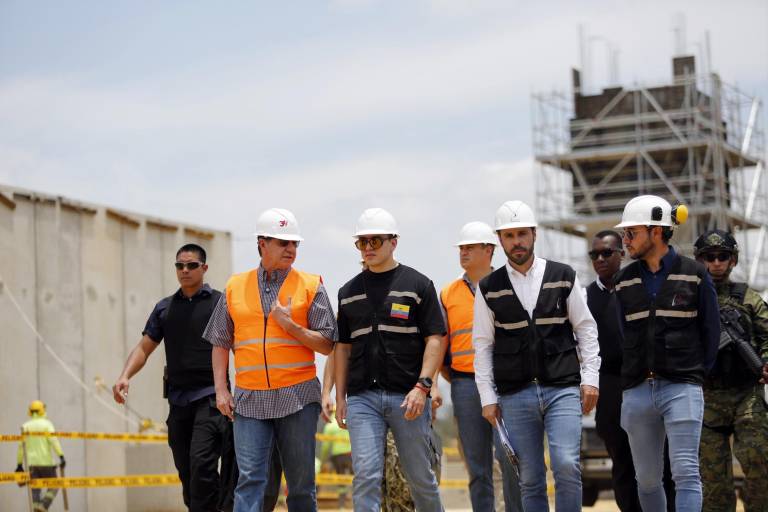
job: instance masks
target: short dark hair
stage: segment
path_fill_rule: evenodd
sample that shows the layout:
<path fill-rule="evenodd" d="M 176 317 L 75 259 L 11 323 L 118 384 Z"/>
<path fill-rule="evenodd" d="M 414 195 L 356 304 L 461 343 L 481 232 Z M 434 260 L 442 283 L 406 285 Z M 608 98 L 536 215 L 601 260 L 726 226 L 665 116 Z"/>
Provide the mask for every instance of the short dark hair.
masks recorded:
<path fill-rule="evenodd" d="M 617 231 L 608 229 L 609 230 L 603 230 L 599 232 L 595 236 L 595 238 L 599 238 L 601 239 L 609 236 L 615 238 L 620 249 L 622 246 L 622 237 Z"/>
<path fill-rule="evenodd" d="M 189 243 L 184 245 L 178 250 L 176 254 L 177 259 L 182 252 L 189 252 L 196 253 L 202 264 L 206 264 L 206 251 L 200 246 L 193 243 Z"/>

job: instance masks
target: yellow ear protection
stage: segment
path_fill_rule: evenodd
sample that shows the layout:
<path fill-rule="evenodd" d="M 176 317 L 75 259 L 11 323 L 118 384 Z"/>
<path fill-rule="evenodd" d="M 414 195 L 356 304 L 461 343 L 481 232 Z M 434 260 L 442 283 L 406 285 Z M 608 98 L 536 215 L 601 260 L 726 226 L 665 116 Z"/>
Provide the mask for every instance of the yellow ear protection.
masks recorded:
<path fill-rule="evenodd" d="M 687 221 L 688 217 L 688 209 L 686 205 L 682 204 L 678 204 L 673 207 L 671 211 L 671 217 L 674 224 L 679 225 L 683 224 Z"/>

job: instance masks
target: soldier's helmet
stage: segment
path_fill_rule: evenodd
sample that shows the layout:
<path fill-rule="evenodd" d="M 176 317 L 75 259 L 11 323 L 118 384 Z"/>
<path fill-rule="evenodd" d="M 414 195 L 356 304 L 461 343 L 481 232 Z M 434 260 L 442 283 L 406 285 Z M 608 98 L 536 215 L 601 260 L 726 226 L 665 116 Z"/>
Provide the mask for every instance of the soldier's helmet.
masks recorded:
<path fill-rule="evenodd" d="M 706 232 L 697 239 L 694 244 L 694 253 L 696 257 L 707 252 L 713 251 L 724 252 L 730 252 L 731 254 L 738 255 L 738 245 L 732 234 L 719 229 L 715 229 Z"/>

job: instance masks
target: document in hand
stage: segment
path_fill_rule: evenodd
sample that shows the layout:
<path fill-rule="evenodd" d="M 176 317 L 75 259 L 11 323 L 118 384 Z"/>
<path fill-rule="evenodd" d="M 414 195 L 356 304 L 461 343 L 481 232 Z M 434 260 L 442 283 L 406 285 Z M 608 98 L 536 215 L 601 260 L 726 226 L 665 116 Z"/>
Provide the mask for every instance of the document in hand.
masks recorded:
<path fill-rule="evenodd" d="M 508 433 L 505 425 L 503 419 L 499 417 L 496 422 L 496 429 L 500 439 L 502 448 L 507 458 L 511 464 L 517 476 L 519 476 L 519 460 L 509 440 Z"/>

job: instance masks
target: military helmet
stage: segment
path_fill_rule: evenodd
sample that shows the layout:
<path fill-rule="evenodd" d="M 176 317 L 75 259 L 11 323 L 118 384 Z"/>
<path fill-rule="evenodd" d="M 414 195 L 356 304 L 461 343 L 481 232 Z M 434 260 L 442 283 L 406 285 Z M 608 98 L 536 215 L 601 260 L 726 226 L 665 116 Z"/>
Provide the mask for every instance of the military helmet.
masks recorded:
<path fill-rule="evenodd" d="M 711 251 L 726 251 L 738 256 L 738 245 L 732 234 L 718 229 L 714 229 L 706 232 L 697 239 L 694 244 L 694 252 L 695 256 Z"/>
<path fill-rule="evenodd" d="M 45 405 L 42 401 L 38 400 L 33 400 L 29 405 L 29 415 L 31 416 L 34 414 L 42 415 L 45 414 Z"/>

